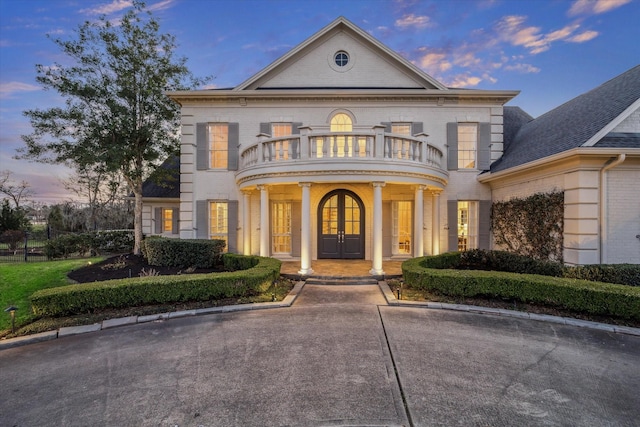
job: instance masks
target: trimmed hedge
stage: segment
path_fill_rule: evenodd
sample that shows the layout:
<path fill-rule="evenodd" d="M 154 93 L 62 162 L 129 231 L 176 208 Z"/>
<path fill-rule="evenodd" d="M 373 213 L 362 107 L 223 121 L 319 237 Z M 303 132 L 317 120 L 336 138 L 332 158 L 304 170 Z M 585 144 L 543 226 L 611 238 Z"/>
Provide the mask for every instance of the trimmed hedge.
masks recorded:
<path fill-rule="evenodd" d="M 41 290 L 34 293 L 31 297 L 32 310 L 38 316 L 60 316 L 87 313 L 97 309 L 130 307 L 144 305 L 196 301 L 202 301 L 245 296 L 266 291 L 273 282 L 279 277 L 281 262 L 277 259 L 258 257 L 246 257 L 252 259 L 254 266 L 246 270 L 220 273 L 159 276 L 112 280 L 99 282 L 72 285 Z M 225 254 L 222 258 L 228 258 L 230 254 Z"/>
<path fill-rule="evenodd" d="M 640 265 L 632 264 L 615 264 L 611 265 L 588 265 L 565 268 L 564 277 L 620 284 L 640 287 Z"/>
<path fill-rule="evenodd" d="M 600 265 L 590 265 L 571 267 L 554 262 L 537 260 L 532 258 L 504 251 L 490 251 L 478 249 L 463 252 L 451 252 L 436 256 L 424 258 L 426 267 L 440 269 L 483 270 L 508 272 L 570 278 L 634 286 L 640 286 L 640 265 L 626 264 Z"/>
<path fill-rule="evenodd" d="M 49 259 L 68 258 L 73 255 L 85 256 L 89 254 L 112 253 L 123 253 L 132 251 L 134 244 L 134 236 L 133 231 L 127 230 L 120 230 L 116 231 L 99 231 L 84 233 L 62 235 L 54 239 L 48 240 L 45 244 L 45 253 Z"/>
<path fill-rule="evenodd" d="M 224 240 L 190 239 L 176 239 L 157 237 L 149 237 L 143 241 L 142 249 L 143 253 L 149 264 L 154 266 L 177 267 L 213 268 L 221 263 L 221 255 L 225 245 Z"/>
<path fill-rule="evenodd" d="M 439 269 L 429 268 L 437 257 L 422 257 L 405 261 L 402 265 L 403 275 L 406 284 L 415 289 L 421 289 L 446 295 L 461 297 L 484 297 L 509 299 L 525 303 L 538 303 L 592 314 L 613 316 L 630 319 L 640 320 L 640 288 L 622 285 L 538 275 L 491 271 Z"/>

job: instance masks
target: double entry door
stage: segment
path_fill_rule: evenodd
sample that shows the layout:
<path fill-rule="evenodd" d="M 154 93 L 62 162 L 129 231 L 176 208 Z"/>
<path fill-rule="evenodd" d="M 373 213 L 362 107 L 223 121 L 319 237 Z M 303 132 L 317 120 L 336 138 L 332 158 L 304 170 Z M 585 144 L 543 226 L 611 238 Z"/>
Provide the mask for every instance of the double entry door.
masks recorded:
<path fill-rule="evenodd" d="M 322 200 L 319 206 L 318 219 L 318 258 L 327 259 L 364 259 L 364 206 L 356 194 L 347 190 L 336 190 L 327 194 Z"/>

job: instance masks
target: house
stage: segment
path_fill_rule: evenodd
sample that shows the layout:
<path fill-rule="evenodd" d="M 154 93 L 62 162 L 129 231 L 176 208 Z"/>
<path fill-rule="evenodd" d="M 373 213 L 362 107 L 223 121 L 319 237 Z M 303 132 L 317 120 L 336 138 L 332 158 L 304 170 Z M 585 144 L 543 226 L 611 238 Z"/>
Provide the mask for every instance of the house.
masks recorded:
<path fill-rule="evenodd" d="M 311 275 L 314 260 L 326 258 L 370 260 L 372 275 L 383 275 L 382 261 L 474 248 L 491 248 L 490 213 L 492 199 L 501 200 L 537 189 L 535 185 L 520 187 L 517 175 L 541 158 L 530 159 L 520 153 L 528 143 L 527 130 L 538 122 L 517 108 L 503 106 L 520 92 L 516 91 L 452 89 L 445 86 L 341 16 L 255 75 L 234 88 L 168 92 L 170 97 L 181 105 L 182 130 L 178 181 L 163 188 L 149 183 L 144 194 L 143 232 L 186 238 L 218 238 L 227 241 L 228 251 L 299 261 L 301 275 Z M 625 167 L 638 166 L 637 154 L 626 153 Z M 610 186 L 620 166 L 607 164 Z M 521 162 L 506 159 L 509 151 Z M 176 167 L 178 158 L 166 161 Z M 554 188 L 572 189 L 555 183 Z M 542 181 L 549 174 L 540 171 Z"/>
<path fill-rule="evenodd" d="M 490 172 L 480 175 L 478 181 L 491 187 L 493 201 L 500 201 L 541 192 L 563 191 L 565 200 L 564 219 L 564 262 L 573 265 L 627 263 L 640 264 L 640 122 L 640 69 L 639 65 L 533 120 L 519 108 L 509 107 L 504 108 L 505 133 L 504 138 L 504 152 L 501 158 L 491 165 Z"/>

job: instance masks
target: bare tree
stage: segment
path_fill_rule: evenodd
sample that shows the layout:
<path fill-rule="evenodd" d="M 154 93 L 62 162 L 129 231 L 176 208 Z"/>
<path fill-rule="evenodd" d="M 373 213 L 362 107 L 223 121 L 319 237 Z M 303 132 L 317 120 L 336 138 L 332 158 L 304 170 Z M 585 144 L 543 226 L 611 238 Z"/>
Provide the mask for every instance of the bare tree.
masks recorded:
<path fill-rule="evenodd" d="M 12 178 L 13 172 L 9 170 L 0 171 L 0 192 L 9 198 L 14 204 L 14 208 L 19 209 L 22 203 L 28 200 L 34 193 L 31 189 L 30 184 L 24 180 L 18 183 L 15 182 Z"/>

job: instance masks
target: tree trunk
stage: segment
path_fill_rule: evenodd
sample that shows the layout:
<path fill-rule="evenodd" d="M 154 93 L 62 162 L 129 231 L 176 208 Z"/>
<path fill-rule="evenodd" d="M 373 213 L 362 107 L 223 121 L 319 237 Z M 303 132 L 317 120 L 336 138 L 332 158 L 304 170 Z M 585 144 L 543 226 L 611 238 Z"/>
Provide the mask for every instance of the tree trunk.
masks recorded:
<path fill-rule="evenodd" d="M 133 255 L 141 255 L 141 246 L 143 238 L 142 225 L 142 182 L 140 185 L 136 185 L 133 192 L 135 197 L 134 212 L 134 242 Z"/>

